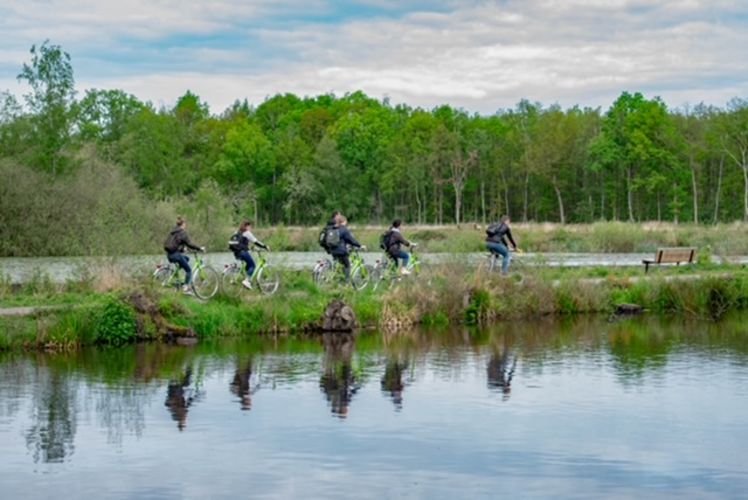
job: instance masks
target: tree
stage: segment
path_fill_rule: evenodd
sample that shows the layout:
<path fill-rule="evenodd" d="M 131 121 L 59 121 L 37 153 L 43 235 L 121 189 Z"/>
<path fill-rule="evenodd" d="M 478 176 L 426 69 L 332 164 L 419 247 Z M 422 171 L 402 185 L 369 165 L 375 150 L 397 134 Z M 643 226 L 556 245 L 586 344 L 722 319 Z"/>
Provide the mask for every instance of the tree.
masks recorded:
<path fill-rule="evenodd" d="M 723 150 L 726 154 L 736 165 L 742 171 L 744 184 L 743 197 L 743 220 L 748 222 L 748 100 L 735 98 L 729 102 L 727 111 L 721 116 L 722 144 Z"/>
<path fill-rule="evenodd" d="M 51 45 L 47 39 L 40 47 L 33 45 L 31 49 L 31 64 L 24 64 L 18 79 L 26 81 L 31 88 L 31 92 L 25 95 L 26 102 L 32 114 L 34 141 L 37 151 L 35 162 L 44 169 L 56 174 L 65 164 L 64 151 L 70 140 L 70 126 L 72 119 L 72 111 L 75 95 L 73 71 L 69 54 L 65 52 L 57 45 Z"/>

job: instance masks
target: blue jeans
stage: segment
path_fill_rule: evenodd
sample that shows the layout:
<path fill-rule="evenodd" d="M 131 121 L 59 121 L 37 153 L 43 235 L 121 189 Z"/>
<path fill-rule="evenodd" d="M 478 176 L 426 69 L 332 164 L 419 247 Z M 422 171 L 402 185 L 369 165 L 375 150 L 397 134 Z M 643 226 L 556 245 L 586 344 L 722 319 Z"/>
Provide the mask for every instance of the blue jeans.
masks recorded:
<path fill-rule="evenodd" d="M 175 252 L 173 253 L 167 254 L 167 259 L 170 263 L 174 263 L 178 265 L 185 271 L 186 278 L 185 279 L 185 284 L 191 284 L 192 280 L 192 273 L 191 268 L 189 264 L 189 257 L 181 252 Z"/>
<path fill-rule="evenodd" d="M 244 250 L 234 256 L 239 260 L 243 261 L 246 265 L 246 269 L 247 277 L 251 278 L 254 272 L 256 265 L 249 251 Z"/>
<path fill-rule="evenodd" d="M 486 246 L 492 254 L 498 254 L 502 256 L 502 273 L 506 274 L 510 265 L 511 257 L 510 253 L 508 249 L 504 244 L 500 243 L 491 242 L 487 242 Z"/>
<path fill-rule="evenodd" d="M 398 265 L 398 259 L 402 259 L 402 267 L 407 267 L 410 257 L 409 253 L 403 250 L 399 250 L 397 253 L 393 253 L 389 254 L 392 259 L 394 260 L 396 265 Z"/>

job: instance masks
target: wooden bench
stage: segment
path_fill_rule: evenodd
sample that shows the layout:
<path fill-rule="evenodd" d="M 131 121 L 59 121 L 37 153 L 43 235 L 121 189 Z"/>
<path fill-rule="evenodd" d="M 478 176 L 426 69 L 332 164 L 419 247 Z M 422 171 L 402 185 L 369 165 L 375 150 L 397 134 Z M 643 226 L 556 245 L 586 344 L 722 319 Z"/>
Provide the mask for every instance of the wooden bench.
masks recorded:
<path fill-rule="evenodd" d="M 657 249 L 654 259 L 646 259 L 641 262 L 645 265 L 645 273 L 647 273 L 650 265 L 673 264 L 679 265 L 682 263 L 693 264 L 696 254 L 696 248 L 692 247 L 672 247 L 670 248 L 661 248 Z"/>

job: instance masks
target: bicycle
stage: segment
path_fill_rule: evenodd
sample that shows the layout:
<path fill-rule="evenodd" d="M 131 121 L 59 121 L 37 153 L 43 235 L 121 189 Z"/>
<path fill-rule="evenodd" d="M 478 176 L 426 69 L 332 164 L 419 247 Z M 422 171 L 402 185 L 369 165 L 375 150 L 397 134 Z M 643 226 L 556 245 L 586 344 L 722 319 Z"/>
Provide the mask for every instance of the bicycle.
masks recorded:
<path fill-rule="evenodd" d="M 212 298 L 217 292 L 219 284 L 219 277 L 217 271 L 209 265 L 205 263 L 201 255 L 197 251 L 193 250 L 189 252 L 193 254 L 195 262 L 192 272 L 192 281 L 189 286 L 194 294 L 198 297 L 205 300 Z M 181 268 L 177 265 L 168 261 L 166 264 L 158 264 L 153 274 L 153 279 L 156 284 L 164 287 L 178 289 L 186 284 L 181 272 Z"/>
<path fill-rule="evenodd" d="M 279 274 L 275 268 L 269 265 L 265 256 L 266 250 L 260 249 L 257 253 L 257 258 L 256 267 L 252 275 L 249 280 L 255 284 L 262 294 L 267 295 L 272 295 L 278 290 L 280 283 L 280 279 Z M 229 296 L 236 297 L 246 288 L 242 283 L 246 275 L 245 268 L 242 264 L 242 261 L 236 260 L 234 263 L 225 265 L 221 278 L 221 286 L 223 293 Z"/>
<path fill-rule="evenodd" d="M 332 285 L 333 283 L 345 281 L 345 273 L 343 265 L 339 261 L 326 258 L 318 261 L 315 265 L 312 272 L 313 281 L 318 285 Z M 356 291 L 364 290 L 372 278 L 374 271 L 374 267 L 365 263 L 357 248 L 348 248 L 351 250 L 350 259 L 351 263 L 350 276 L 350 282 Z"/>
<path fill-rule="evenodd" d="M 381 286 L 385 285 L 391 288 L 406 279 L 420 279 L 425 277 L 427 279 L 426 284 L 429 285 L 431 277 L 430 268 L 427 264 L 423 262 L 416 250 L 417 245 L 412 243 L 409 254 L 410 256 L 408 263 L 405 268 L 410 274 L 402 274 L 399 268 L 397 261 L 390 256 L 386 251 L 381 258 L 377 260 L 374 267 L 373 288 L 377 289 Z"/>
<path fill-rule="evenodd" d="M 495 252 L 489 251 L 486 261 L 480 267 L 482 272 L 486 272 L 491 275 L 495 272 L 501 272 L 502 264 L 502 256 Z M 510 252 L 511 257 L 510 266 L 513 273 L 522 273 L 525 268 L 525 264 L 524 260 L 521 256 L 525 252 L 518 248 Z M 520 282 L 521 280 L 521 274 L 520 276 Z"/>

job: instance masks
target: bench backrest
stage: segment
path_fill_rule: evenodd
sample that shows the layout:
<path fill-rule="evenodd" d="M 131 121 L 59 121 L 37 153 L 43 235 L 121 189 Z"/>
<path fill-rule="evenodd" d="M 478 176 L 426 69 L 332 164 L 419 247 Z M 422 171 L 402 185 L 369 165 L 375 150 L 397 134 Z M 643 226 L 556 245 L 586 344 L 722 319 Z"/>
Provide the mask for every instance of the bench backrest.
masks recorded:
<path fill-rule="evenodd" d="M 684 262 L 693 263 L 695 256 L 696 248 L 690 247 L 675 247 L 671 248 L 661 248 L 657 250 L 655 262 L 659 264 L 664 263 L 671 263 Z"/>

